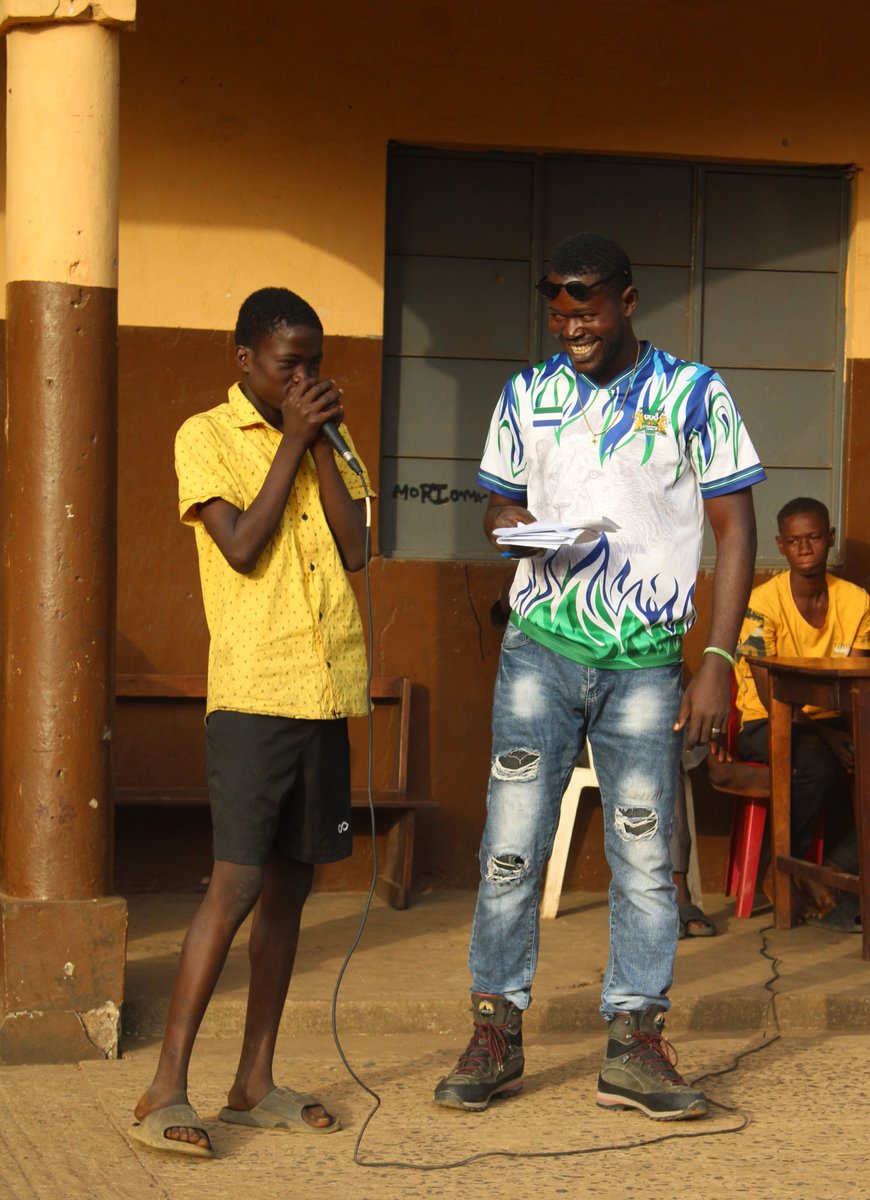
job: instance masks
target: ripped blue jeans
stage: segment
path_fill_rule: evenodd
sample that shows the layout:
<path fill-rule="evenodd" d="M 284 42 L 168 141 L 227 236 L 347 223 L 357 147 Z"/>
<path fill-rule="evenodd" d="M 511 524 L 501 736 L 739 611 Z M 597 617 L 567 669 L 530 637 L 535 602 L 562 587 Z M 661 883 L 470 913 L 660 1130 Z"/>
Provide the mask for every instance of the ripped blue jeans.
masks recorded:
<path fill-rule="evenodd" d="M 601 1012 L 605 1016 L 659 1004 L 667 1008 L 678 936 L 678 913 L 668 850 L 683 734 L 673 732 L 682 693 L 681 664 L 632 670 L 608 670 L 583 666 L 546 648 L 509 624 L 503 640 L 493 706 L 493 750 L 487 801 L 487 819 L 480 850 L 481 878 L 468 958 L 475 991 L 507 996 L 520 1010 L 529 1007 L 538 951 L 541 870 L 549 857 L 559 819 L 561 797 L 586 737 L 590 740 L 602 797 L 606 856 L 612 873 L 609 891 L 610 952 L 602 990 Z"/>

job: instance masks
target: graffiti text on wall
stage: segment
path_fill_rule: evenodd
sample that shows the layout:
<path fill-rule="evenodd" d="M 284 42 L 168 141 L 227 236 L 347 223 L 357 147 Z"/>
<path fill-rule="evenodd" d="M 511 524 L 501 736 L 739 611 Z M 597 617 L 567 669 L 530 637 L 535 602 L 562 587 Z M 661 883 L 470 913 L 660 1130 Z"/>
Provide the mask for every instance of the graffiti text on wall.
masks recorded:
<path fill-rule="evenodd" d="M 447 483 L 422 483 L 418 485 L 395 485 L 392 492 L 392 499 L 439 505 L 468 502 L 479 504 L 488 500 L 488 493 L 474 488 L 467 489 L 451 488 Z"/>

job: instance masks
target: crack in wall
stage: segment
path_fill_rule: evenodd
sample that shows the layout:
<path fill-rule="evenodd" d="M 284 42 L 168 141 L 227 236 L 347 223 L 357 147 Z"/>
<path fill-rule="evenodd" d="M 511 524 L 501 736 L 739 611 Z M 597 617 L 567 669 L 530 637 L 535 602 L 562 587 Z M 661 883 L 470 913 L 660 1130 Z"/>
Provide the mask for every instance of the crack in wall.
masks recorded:
<path fill-rule="evenodd" d="M 483 628 L 474 604 L 471 590 L 468 564 L 463 564 L 463 571 L 467 600 L 477 628 L 480 659 L 484 660 Z"/>

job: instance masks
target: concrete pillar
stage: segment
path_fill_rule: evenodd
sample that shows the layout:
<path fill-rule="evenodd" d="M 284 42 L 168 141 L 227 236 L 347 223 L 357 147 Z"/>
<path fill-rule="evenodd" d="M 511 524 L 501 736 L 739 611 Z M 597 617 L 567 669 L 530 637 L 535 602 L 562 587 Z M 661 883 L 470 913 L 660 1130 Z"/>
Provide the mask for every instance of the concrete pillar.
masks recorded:
<path fill-rule="evenodd" d="M 2 501 L 5 552 L 0 567 L 3 661 L 0 707 L 0 1062 L 69 1061 L 117 1055 L 124 972 L 126 904 L 112 895 L 111 729 L 115 600 L 119 29 L 135 16 L 134 0 L 90 4 L 80 0 L 8 0 L 0 5 L 0 26 L 7 44 L 7 384 Z"/>

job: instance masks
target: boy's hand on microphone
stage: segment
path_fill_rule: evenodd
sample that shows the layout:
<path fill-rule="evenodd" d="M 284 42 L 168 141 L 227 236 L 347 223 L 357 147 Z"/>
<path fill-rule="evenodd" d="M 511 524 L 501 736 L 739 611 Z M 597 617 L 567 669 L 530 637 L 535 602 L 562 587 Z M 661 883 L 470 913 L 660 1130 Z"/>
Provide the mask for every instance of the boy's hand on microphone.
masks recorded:
<path fill-rule="evenodd" d="M 308 449 L 322 437 L 322 426 L 326 421 L 340 422 L 344 415 L 341 403 L 342 392 L 332 380 L 324 379 L 301 378 L 294 381 L 287 393 L 281 407 L 283 432 L 284 436 L 297 441 Z"/>

